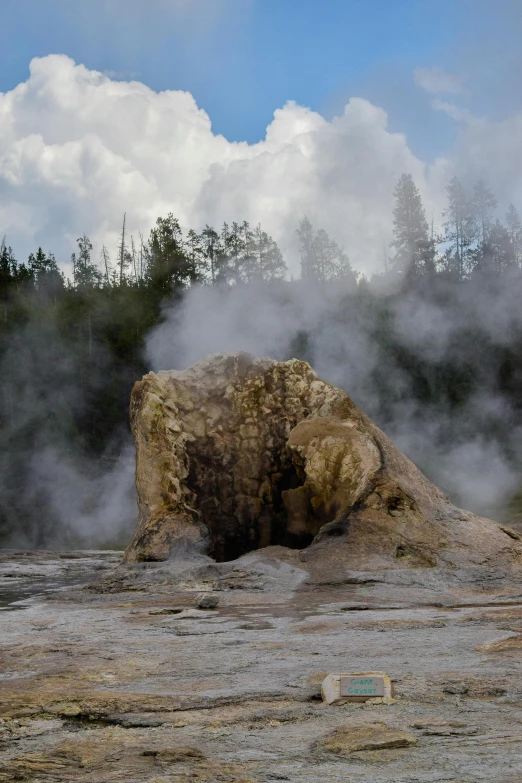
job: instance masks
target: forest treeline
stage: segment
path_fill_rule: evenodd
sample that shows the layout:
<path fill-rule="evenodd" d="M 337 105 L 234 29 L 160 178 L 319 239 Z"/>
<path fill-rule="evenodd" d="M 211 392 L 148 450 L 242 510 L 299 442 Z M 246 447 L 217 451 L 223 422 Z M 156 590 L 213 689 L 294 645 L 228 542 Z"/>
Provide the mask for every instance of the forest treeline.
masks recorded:
<path fill-rule="evenodd" d="M 219 232 L 207 225 L 200 233 L 191 228 L 184 234 L 178 220 L 171 213 L 166 217 L 159 217 L 147 240 L 127 234 L 124 216 L 119 246 L 113 259 L 104 245 L 96 259 L 89 239 L 85 234 L 77 240 L 78 250 L 71 256 L 72 278 L 66 279 L 52 252 L 45 253 L 41 247 L 24 262 L 19 262 L 4 238 L 0 246 L 0 296 L 5 307 L 24 295 L 55 305 L 58 298 L 72 292 L 137 287 L 152 301 L 165 298 L 191 285 L 206 284 L 223 286 L 282 280 L 288 276 L 288 269 L 277 243 L 261 226 L 251 227 L 248 222 L 224 224 Z M 514 205 L 510 204 L 503 223 L 496 215 L 498 204 L 494 194 L 483 181 L 478 181 L 470 194 L 455 176 L 446 188 L 448 200 L 442 232 L 429 225 L 419 191 L 410 174 L 403 174 L 396 185 L 393 215 L 393 240 L 385 255 L 383 272 L 402 276 L 404 280 L 436 276 L 455 282 L 464 282 L 477 274 L 500 275 L 522 264 L 522 222 Z M 344 280 L 354 283 L 358 275 L 352 268 L 348 255 L 323 228 L 316 230 L 305 215 L 296 229 L 300 250 L 301 278 L 324 282 Z"/>
<path fill-rule="evenodd" d="M 499 347 L 475 320 L 459 329 L 459 351 L 432 360 L 393 329 L 397 303 L 413 294 L 425 302 L 435 300 L 449 312 L 462 306 L 462 296 L 476 297 L 478 291 L 499 297 L 503 278 L 522 292 L 522 224 L 513 204 L 502 221 L 498 220 L 496 196 L 480 181 L 469 193 L 456 177 L 449 183 L 443 229 L 437 232 L 427 219 L 421 197 L 412 177 L 405 173 L 396 185 L 393 218 L 393 240 L 386 254 L 382 272 L 369 282 L 352 268 L 348 254 L 327 232 L 304 217 L 296 228 L 301 260 L 301 281 L 289 280 L 287 266 L 277 243 L 262 227 L 240 222 L 184 232 L 173 214 L 158 218 L 148 237 L 131 235 L 124 217 L 117 250 L 111 254 L 105 246 L 95 252 L 88 235 L 79 237 L 70 265 L 70 278 L 66 277 L 52 253 L 39 248 L 24 261 L 17 259 L 6 238 L 0 246 L 0 425 L 0 541 L 10 541 L 18 526 L 30 531 L 27 538 L 37 546 L 45 546 L 54 518 L 41 486 L 31 484 L 35 456 L 54 446 L 70 455 L 88 456 L 99 471 L 113 458 L 128 435 L 128 403 L 132 384 L 148 370 L 143 346 L 151 329 L 162 321 L 165 306 L 176 307 L 188 289 L 198 286 L 218 286 L 225 289 L 256 285 L 284 292 L 294 285 L 317 284 L 317 296 L 329 288 L 339 293 L 335 311 L 328 316 L 337 325 L 363 319 L 384 368 L 397 367 L 407 382 L 407 394 L 422 405 L 457 409 L 484 384 L 521 409 L 522 343 L 516 328 Z M 383 369 L 374 372 L 374 401 L 369 412 L 386 428 L 397 392 Z M 311 337 L 304 328 L 292 343 L 292 353 L 310 359 Z"/>

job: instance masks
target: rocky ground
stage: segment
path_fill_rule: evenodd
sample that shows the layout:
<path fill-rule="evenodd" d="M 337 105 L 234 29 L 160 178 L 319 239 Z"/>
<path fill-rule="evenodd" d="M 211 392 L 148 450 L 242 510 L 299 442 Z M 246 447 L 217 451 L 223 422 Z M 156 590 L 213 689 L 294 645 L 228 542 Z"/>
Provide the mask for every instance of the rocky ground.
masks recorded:
<path fill-rule="evenodd" d="M 521 782 L 522 778 L 522 584 L 514 575 L 489 569 L 449 570 L 425 568 L 312 575 L 303 567 L 302 552 L 271 548 L 219 565 L 207 559 L 118 567 L 120 553 L 2 553 L 0 559 L 0 759 L 0 781 L 127 783 L 287 781 L 429 783 Z M 320 699 L 320 682 L 327 672 L 383 670 L 393 678 L 396 703 L 325 706 Z M 202 594 L 220 599 L 215 609 L 198 608 Z"/>

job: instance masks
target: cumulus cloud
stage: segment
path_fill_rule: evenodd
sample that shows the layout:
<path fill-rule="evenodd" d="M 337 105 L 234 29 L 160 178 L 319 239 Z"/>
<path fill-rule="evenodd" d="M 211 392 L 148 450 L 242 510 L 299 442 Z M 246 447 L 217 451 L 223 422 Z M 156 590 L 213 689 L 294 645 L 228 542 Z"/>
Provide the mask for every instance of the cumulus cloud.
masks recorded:
<path fill-rule="evenodd" d="M 440 68 L 434 67 L 426 67 L 422 68 L 416 68 L 414 72 L 414 79 L 416 84 L 427 92 L 435 94 L 441 93 L 454 94 L 461 94 L 464 90 L 461 78 Z"/>
<path fill-rule="evenodd" d="M 474 177 L 486 179 L 495 192 L 499 193 L 505 204 L 512 202 L 520 210 L 522 203 L 522 112 L 518 113 L 492 124 L 483 119 L 467 123 L 461 134 L 455 153 L 457 170 L 463 177 L 468 172 L 473 172 Z"/>
<path fill-rule="evenodd" d="M 454 103 L 437 98 L 435 98 L 431 103 L 432 108 L 436 110 L 445 112 L 449 116 L 457 122 L 462 123 L 468 123 L 470 124 L 480 120 L 467 109 L 459 106 Z"/>
<path fill-rule="evenodd" d="M 69 257 L 77 237 L 85 231 L 99 248 L 103 242 L 114 251 L 124 211 L 130 230 L 147 233 L 157 216 L 172 211 L 185 227 L 202 228 L 207 222 L 215 225 L 235 219 L 261 223 L 280 242 L 292 272 L 297 272 L 294 229 L 304 214 L 331 233 L 347 250 L 355 266 L 366 274 L 382 267 L 383 245 L 390 240 L 393 187 L 402 172 L 411 172 L 425 200 L 428 214 L 439 215 L 443 197 L 442 180 L 455 169 L 451 158 L 440 159 L 428 167 L 413 154 L 404 135 L 388 129 L 386 112 L 362 98 L 352 97 L 341 115 L 329 121 L 316 112 L 292 102 L 276 110 L 263 140 L 255 144 L 232 142 L 213 132 L 210 118 L 189 93 L 181 91 L 156 92 L 138 81 L 119 81 L 75 63 L 61 54 L 33 59 L 28 80 L 0 97 L 0 231 L 22 256 L 39 245 L 56 251 L 61 262 Z M 480 158 L 481 149 L 487 149 L 510 183 L 516 167 L 503 156 L 505 134 L 517 133 L 516 125 L 474 128 L 475 153 L 467 155 L 471 165 Z M 508 145 L 515 155 L 518 142 L 510 136 Z"/>
<path fill-rule="evenodd" d="M 125 210 L 131 230 L 147 231 L 157 216 L 172 210 L 186 226 L 198 227 L 233 219 L 261 222 L 291 254 L 296 225 L 305 212 L 344 244 L 360 267 L 370 269 L 381 261 L 383 242 L 389 238 L 391 202 L 394 184 L 403 171 L 410 171 L 423 187 L 424 165 L 411 153 L 404 135 L 388 131 L 386 113 L 362 98 L 352 98 L 342 115 L 328 122 L 320 114 L 291 102 L 276 110 L 264 140 L 256 144 L 230 142 L 212 131 L 210 118 L 186 91 L 155 92 L 137 81 L 115 81 L 57 54 L 32 60 L 28 80 L 0 97 L 0 229 L 14 246 L 29 252 L 36 244 L 58 249 L 63 259 L 71 252 L 75 238 L 86 231 L 97 244 L 116 247 L 118 227 Z"/>

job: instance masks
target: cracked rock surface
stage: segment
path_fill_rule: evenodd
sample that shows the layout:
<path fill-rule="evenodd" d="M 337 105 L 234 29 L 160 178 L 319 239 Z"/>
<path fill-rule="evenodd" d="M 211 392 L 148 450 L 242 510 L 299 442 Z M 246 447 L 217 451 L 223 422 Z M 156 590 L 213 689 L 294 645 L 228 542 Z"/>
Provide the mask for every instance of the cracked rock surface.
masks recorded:
<path fill-rule="evenodd" d="M 283 559 L 275 547 L 274 557 L 265 550 L 225 563 L 186 561 L 182 569 L 172 562 L 117 566 L 121 553 L 77 553 L 72 558 L 44 553 L 0 553 L 0 661 L 0 783 L 265 783 L 276 780 L 304 783 L 351 781 L 359 783 L 519 783 L 522 778 L 522 676 L 519 640 L 522 636 L 522 586 L 509 572 L 490 569 L 410 568 L 344 572 L 344 580 L 322 585 L 310 580 L 296 550 Z M 320 701 L 320 683 L 329 671 L 387 671 L 394 685 L 394 704 L 356 703 L 331 708 Z M 219 595 L 219 606 L 207 610 L 196 607 L 201 594 Z"/>

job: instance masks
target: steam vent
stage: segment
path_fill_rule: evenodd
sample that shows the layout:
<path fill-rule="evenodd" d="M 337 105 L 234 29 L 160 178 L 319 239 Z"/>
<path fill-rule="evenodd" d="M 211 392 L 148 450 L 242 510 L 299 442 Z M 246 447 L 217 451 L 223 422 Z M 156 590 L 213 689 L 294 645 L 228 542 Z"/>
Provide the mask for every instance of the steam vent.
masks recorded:
<path fill-rule="evenodd" d="M 250 551 L 273 546 L 301 549 L 300 560 L 329 568 L 344 567 L 359 570 L 398 567 L 521 565 L 522 546 L 518 532 L 454 507 L 341 390 L 320 379 L 305 361 L 278 362 L 242 353 L 212 356 L 184 371 L 150 373 L 134 386 L 131 402 L 131 422 L 137 449 L 136 479 L 139 509 L 138 526 L 123 559 L 127 562 L 160 561 L 198 550 L 220 562 L 233 560 Z"/>

